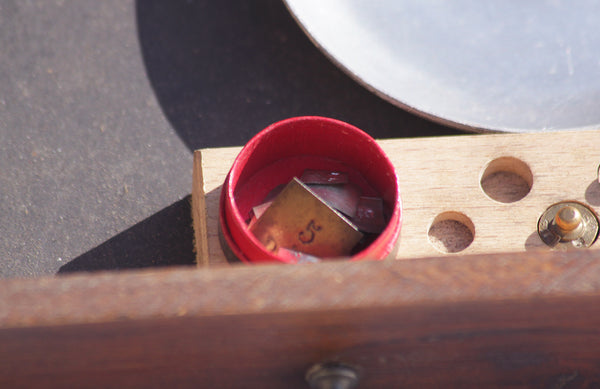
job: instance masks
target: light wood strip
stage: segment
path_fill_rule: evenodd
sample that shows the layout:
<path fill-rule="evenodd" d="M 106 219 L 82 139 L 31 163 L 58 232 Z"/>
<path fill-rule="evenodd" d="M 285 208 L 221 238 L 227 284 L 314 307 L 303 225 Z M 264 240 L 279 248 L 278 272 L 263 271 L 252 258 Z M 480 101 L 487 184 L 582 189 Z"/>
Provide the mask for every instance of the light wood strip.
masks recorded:
<path fill-rule="evenodd" d="M 597 181 L 597 170 L 600 163 L 600 130 L 575 132 L 556 132 L 540 134 L 501 134 L 383 140 L 379 142 L 397 169 L 403 204 L 403 226 L 397 259 L 415 258 L 440 255 L 440 251 L 429 241 L 428 230 L 436 217 L 445 212 L 458 212 L 466 215 L 473 224 L 475 232 L 473 242 L 459 254 L 518 252 L 541 249 L 549 250 L 537 236 L 537 221 L 546 208 L 557 201 L 574 200 L 587 204 L 598 213 L 600 209 L 600 185 Z M 204 182 L 195 181 L 193 186 L 201 186 L 206 194 L 207 240 L 197 243 L 206 247 L 211 264 L 226 263 L 217 235 L 219 189 L 240 147 L 201 150 Z M 493 200 L 482 190 L 480 180 L 486 165 L 501 157 L 511 157 L 523 162 L 531 171 L 533 180 L 531 190 L 523 199 L 509 204 Z M 497 191 L 504 191 L 515 183 L 514 177 L 500 175 L 495 187 Z M 455 239 L 464 239 L 459 230 Z M 600 245 L 596 243 L 591 249 L 597 249 Z"/>

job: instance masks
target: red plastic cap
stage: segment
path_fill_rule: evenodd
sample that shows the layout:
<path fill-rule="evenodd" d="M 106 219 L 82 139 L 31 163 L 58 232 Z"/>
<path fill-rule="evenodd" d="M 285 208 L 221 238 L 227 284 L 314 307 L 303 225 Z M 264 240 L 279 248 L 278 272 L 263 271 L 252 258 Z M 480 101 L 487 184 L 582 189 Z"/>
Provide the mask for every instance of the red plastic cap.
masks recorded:
<path fill-rule="evenodd" d="M 273 124 L 259 133 L 248 142 L 236 158 L 223 186 L 219 211 L 222 234 L 228 247 L 237 258 L 245 262 L 293 262 L 289 257 L 276 255 L 266 250 L 247 228 L 247 217 L 252 207 L 262 202 L 266 195 L 276 186 L 287 183 L 294 177 L 298 177 L 307 169 L 348 172 L 350 181 L 362 189 L 363 195 L 381 197 L 389 214 L 389 222 L 384 230 L 372 244 L 353 256 L 351 260 L 371 259 L 380 260 L 393 254 L 399 237 L 402 219 L 401 202 L 397 177 L 394 167 L 378 144 L 368 134 L 349 124 L 330 118 L 308 116 L 287 119 Z"/>

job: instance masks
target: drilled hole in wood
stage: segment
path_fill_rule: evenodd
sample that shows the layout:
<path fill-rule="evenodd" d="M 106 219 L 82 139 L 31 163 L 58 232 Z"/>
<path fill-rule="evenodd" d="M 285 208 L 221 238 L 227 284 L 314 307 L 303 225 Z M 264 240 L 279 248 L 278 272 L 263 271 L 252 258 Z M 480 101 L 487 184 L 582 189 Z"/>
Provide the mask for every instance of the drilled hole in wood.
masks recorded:
<path fill-rule="evenodd" d="M 450 211 L 439 214 L 432 223 L 428 231 L 428 239 L 434 248 L 443 253 L 454 253 L 459 252 L 465 249 L 473 242 L 475 234 L 475 228 L 471 220 L 464 214 L 457 212 Z"/>
<path fill-rule="evenodd" d="M 502 157 L 492 161 L 485 167 L 480 180 L 480 184 L 482 189 L 487 196 L 496 201 L 503 203 L 510 203 L 518 201 L 524 198 L 531 190 L 533 183 L 533 175 L 529 167 L 525 162 L 513 157 Z"/>

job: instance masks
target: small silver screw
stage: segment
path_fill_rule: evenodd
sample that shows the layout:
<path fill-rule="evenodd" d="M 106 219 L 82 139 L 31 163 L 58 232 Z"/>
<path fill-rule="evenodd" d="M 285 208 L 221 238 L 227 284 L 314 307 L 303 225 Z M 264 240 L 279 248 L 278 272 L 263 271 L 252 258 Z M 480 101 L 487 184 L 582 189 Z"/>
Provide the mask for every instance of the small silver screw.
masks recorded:
<path fill-rule="evenodd" d="M 336 362 L 330 362 L 312 366 L 307 372 L 305 377 L 311 389 L 352 389 L 357 387 L 359 376 L 357 370 L 350 366 Z"/>

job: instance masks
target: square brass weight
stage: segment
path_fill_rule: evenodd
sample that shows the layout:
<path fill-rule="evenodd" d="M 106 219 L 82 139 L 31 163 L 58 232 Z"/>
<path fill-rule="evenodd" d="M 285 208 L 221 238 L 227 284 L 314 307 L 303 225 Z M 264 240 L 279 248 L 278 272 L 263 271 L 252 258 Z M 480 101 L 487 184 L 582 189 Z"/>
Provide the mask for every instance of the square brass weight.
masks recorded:
<path fill-rule="evenodd" d="M 279 246 L 320 257 L 337 257 L 350 255 L 352 249 L 363 236 L 346 218 L 323 202 L 295 177 L 283 190 L 257 221 L 249 229 L 269 251 L 277 252 Z"/>

